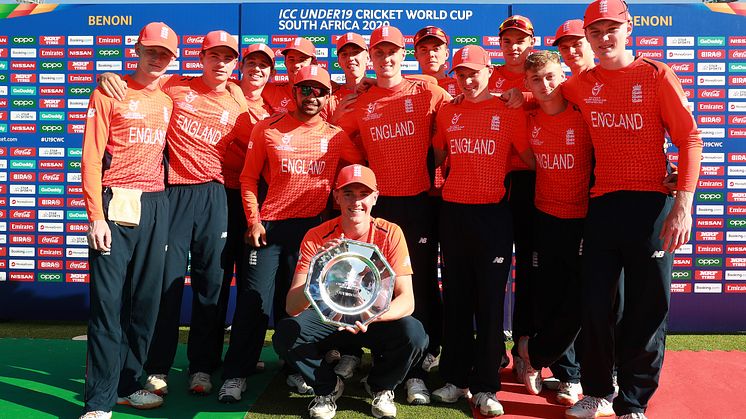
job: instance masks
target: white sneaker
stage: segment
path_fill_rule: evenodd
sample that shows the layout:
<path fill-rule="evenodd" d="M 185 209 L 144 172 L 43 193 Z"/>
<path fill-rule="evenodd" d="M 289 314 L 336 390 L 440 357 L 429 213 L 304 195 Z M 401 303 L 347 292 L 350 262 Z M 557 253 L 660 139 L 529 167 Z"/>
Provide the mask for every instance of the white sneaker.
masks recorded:
<path fill-rule="evenodd" d="M 647 419 L 647 418 L 644 413 L 634 412 L 636 413 L 631 413 L 620 416 L 617 416 L 618 419 Z"/>
<path fill-rule="evenodd" d="M 407 402 L 412 405 L 424 405 L 430 403 L 430 394 L 423 380 L 418 378 L 411 378 L 406 381 L 405 385 L 407 390 Z"/>
<path fill-rule="evenodd" d="M 146 382 L 144 388 L 146 390 L 162 396 L 166 395 L 168 392 L 168 385 L 167 380 L 168 378 L 166 374 L 152 374 L 147 377 Z"/>
<path fill-rule="evenodd" d="M 212 388 L 211 378 L 210 374 L 202 372 L 197 372 L 190 375 L 189 382 L 189 391 L 194 394 L 198 394 L 205 395 L 210 393 Z"/>
<path fill-rule="evenodd" d="M 601 397 L 586 396 L 565 411 L 565 416 L 569 418 L 594 418 L 606 416 L 613 416 L 615 413 L 613 409 L 612 402 L 606 399 Z"/>
<path fill-rule="evenodd" d="M 122 405 L 127 405 L 139 409 L 150 409 L 158 407 L 163 404 L 163 399 L 156 394 L 146 390 L 139 390 L 125 397 L 117 397 L 117 404 Z"/>
<path fill-rule="evenodd" d="M 302 394 L 313 394 L 313 388 L 308 385 L 303 377 L 300 373 L 292 374 L 286 377 L 286 381 L 287 385 L 295 388 L 297 393 Z"/>
<path fill-rule="evenodd" d="M 434 368 L 439 366 L 439 355 L 437 358 L 434 354 L 428 353 L 425 357 L 422 363 L 422 369 L 425 371 L 429 372 Z"/>
<path fill-rule="evenodd" d="M 391 390 L 383 390 L 373 394 L 373 399 L 371 409 L 372 415 L 377 419 L 382 419 L 380 418 L 388 419 L 395 418 L 397 413 L 394 401 L 394 392 Z"/>
<path fill-rule="evenodd" d="M 432 399 L 439 402 L 449 403 L 453 403 L 457 402 L 460 398 L 470 398 L 471 394 L 468 388 L 459 388 L 454 385 L 448 382 L 446 385 L 432 392 Z"/>
<path fill-rule="evenodd" d="M 344 379 L 347 379 L 353 376 L 356 370 L 361 362 L 360 358 L 352 355 L 342 355 L 337 365 L 335 366 L 334 371 L 336 374 Z"/>
<path fill-rule="evenodd" d="M 499 416 L 504 414 L 504 410 L 502 405 L 496 398 L 496 394 L 491 392 L 479 392 L 471 399 L 476 407 L 479 408 L 481 414 L 485 416 Z"/>
<path fill-rule="evenodd" d="M 530 394 L 537 395 L 541 393 L 542 387 L 542 383 L 541 370 L 535 370 L 529 363 L 524 363 L 524 370 L 523 381 L 526 388 Z"/>
<path fill-rule="evenodd" d="M 111 419 L 112 417 L 112 413 L 111 411 L 105 412 L 107 411 L 89 411 L 80 416 L 79 419 Z"/>
<path fill-rule="evenodd" d="M 579 401 L 580 394 L 582 394 L 582 388 L 580 383 L 560 382 L 559 387 L 557 390 L 556 401 L 562 405 L 571 406 Z"/>
<path fill-rule="evenodd" d="M 316 396 L 309 405 L 309 414 L 312 419 L 330 419 L 334 417 L 336 413 L 336 401 L 342 394 L 344 390 L 344 383 L 338 376 L 337 383 L 334 390 L 331 394 L 323 396 Z"/>
<path fill-rule="evenodd" d="M 232 403 L 241 400 L 242 394 L 247 388 L 245 378 L 230 378 L 225 380 L 221 387 L 219 391 L 218 398 L 220 402 L 228 403 Z"/>
<path fill-rule="evenodd" d="M 517 383 L 524 384 L 524 377 L 525 363 L 521 357 L 514 355 L 513 358 L 513 365 L 512 370 L 515 377 Z"/>
<path fill-rule="evenodd" d="M 558 391 L 560 386 L 561 382 L 560 380 L 554 377 L 548 377 L 543 379 L 543 388 L 554 391 Z"/>
<path fill-rule="evenodd" d="M 325 355 L 325 362 L 328 364 L 333 364 L 337 362 L 341 359 L 341 355 L 339 351 L 336 349 L 332 349 L 328 351 L 327 351 Z"/>

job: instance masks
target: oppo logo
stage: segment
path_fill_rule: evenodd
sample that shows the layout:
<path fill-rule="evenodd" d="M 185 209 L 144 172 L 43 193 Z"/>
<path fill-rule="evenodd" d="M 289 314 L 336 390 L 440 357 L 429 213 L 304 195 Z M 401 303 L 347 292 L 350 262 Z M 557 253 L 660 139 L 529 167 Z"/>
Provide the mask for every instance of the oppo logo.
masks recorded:
<path fill-rule="evenodd" d="M 40 129 L 43 132 L 61 132 L 64 130 L 63 129 L 62 125 L 42 125 Z"/>
<path fill-rule="evenodd" d="M 31 44 L 36 42 L 34 37 L 13 37 L 12 39 L 12 43 L 17 44 Z"/>
<path fill-rule="evenodd" d="M 675 279 L 687 279 L 691 278 L 691 272 L 689 271 L 676 271 L 672 272 L 672 278 Z"/>
<path fill-rule="evenodd" d="M 318 43 L 325 44 L 323 43 L 328 43 L 328 37 L 324 36 L 305 36 L 303 37 L 315 44 Z"/>
<path fill-rule="evenodd" d="M 41 66 L 41 69 L 46 70 L 62 69 L 63 67 L 63 63 L 61 62 L 42 62 L 40 66 Z"/>
<path fill-rule="evenodd" d="M 700 193 L 699 195 L 699 199 L 705 201 L 719 201 L 723 200 L 723 194 L 721 193 Z"/>
<path fill-rule="evenodd" d="M 16 107 L 34 107 L 36 104 L 34 100 L 12 100 L 11 105 L 11 106 Z"/>
<path fill-rule="evenodd" d="M 72 95 L 89 95 L 93 92 L 91 87 L 71 87 L 69 88 L 68 89 L 68 93 Z"/>
<path fill-rule="evenodd" d="M 720 259 L 712 258 L 697 258 L 695 263 L 699 266 L 721 266 L 722 262 Z"/>
<path fill-rule="evenodd" d="M 104 50 L 99 50 L 97 51 L 97 55 L 101 57 L 116 57 L 121 56 L 122 52 L 120 50 L 108 49 L 102 49 Z"/>

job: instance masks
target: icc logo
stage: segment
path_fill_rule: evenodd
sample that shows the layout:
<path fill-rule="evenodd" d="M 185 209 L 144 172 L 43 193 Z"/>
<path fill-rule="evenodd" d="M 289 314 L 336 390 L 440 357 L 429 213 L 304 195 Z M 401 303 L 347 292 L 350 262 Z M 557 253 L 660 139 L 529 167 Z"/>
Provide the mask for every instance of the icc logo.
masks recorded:
<path fill-rule="evenodd" d="M 187 94 L 184 99 L 187 103 L 191 103 L 192 102 L 196 99 L 197 95 L 194 91 L 190 90 Z"/>
<path fill-rule="evenodd" d="M 596 83 L 592 89 L 592 92 L 593 96 L 597 96 L 600 92 L 604 85 L 604 84 L 596 82 Z"/>
<path fill-rule="evenodd" d="M 128 107 L 130 111 L 134 112 L 137 111 L 139 105 L 139 101 L 131 100 L 129 103 Z"/>
<path fill-rule="evenodd" d="M 534 126 L 531 134 L 534 139 L 538 138 L 541 128 L 542 127 Z"/>
<path fill-rule="evenodd" d="M 458 122 L 462 114 L 458 113 L 460 114 L 454 114 L 451 121 L 452 125 L 456 125 Z"/>
<path fill-rule="evenodd" d="M 292 134 L 286 134 L 282 137 L 281 141 L 286 145 L 290 144 L 291 138 L 292 138 Z"/>

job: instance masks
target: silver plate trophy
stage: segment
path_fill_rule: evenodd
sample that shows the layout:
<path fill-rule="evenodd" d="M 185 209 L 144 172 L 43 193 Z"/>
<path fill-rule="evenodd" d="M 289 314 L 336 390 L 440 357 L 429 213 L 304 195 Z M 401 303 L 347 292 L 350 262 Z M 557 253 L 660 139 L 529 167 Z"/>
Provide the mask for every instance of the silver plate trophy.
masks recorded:
<path fill-rule="evenodd" d="M 314 309 L 318 312 L 324 322 L 339 326 L 353 326 L 357 320 L 366 325 L 388 310 L 392 297 L 394 287 L 395 273 L 381 253 L 376 245 L 347 239 L 342 239 L 340 243 L 314 256 L 311 262 L 305 289 L 305 293 Z"/>

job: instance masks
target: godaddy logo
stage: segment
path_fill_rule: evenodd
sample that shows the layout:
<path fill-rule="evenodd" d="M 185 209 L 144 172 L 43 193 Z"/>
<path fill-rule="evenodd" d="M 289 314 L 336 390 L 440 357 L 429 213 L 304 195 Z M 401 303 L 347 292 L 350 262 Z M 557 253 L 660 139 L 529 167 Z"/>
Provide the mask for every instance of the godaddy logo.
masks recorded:
<path fill-rule="evenodd" d="M 71 86 L 66 89 L 68 90 L 67 91 L 68 95 L 75 96 L 89 96 L 92 92 L 92 87 L 82 86 Z"/>
<path fill-rule="evenodd" d="M 269 39 L 268 35 L 244 35 L 242 38 L 242 44 L 250 44 L 261 43 L 268 44 Z"/>
<path fill-rule="evenodd" d="M 100 49 L 96 51 L 96 53 L 97 57 L 108 58 L 116 57 L 120 57 L 122 55 L 122 51 L 118 49 Z"/>
<path fill-rule="evenodd" d="M 63 121 L 65 118 L 65 114 L 62 112 L 56 112 L 42 111 L 39 115 L 39 119 L 42 120 L 50 121 L 54 120 L 55 121 Z"/>
<path fill-rule="evenodd" d="M 697 194 L 697 199 L 700 201 L 720 201 L 720 202 L 724 201 L 724 194 L 720 192 L 701 192 Z"/>
<path fill-rule="evenodd" d="M 698 37 L 698 46 L 724 46 L 725 44 L 725 38 L 723 37 Z"/>
<path fill-rule="evenodd" d="M 45 124 L 47 125 L 41 125 L 40 130 L 41 132 L 48 133 L 54 133 L 63 132 L 63 126 L 61 125 L 53 124 L 55 125 L 49 124 Z"/>
<path fill-rule="evenodd" d="M 68 163 L 67 165 L 69 169 L 78 169 L 78 171 L 81 167 L 81 162 L 77 160 L 71 160 L 73 161 L 68 161 Z"/>
<path fill-rule="evenodd" d="M 0 133 L 7 133 L 8 129 L 7 124 L 0 124 Z"/>
<path fill-rule="evenodd" d="M 15 45 L 27 45 L 36 43 L 36 39 L 35 37 L 27 36 L 16 36 L 11 38 L 11 43 Z"/>
<path fill-rule="evenodd" d="M 81 157 L 82 155 L 82 148 L 69 148 L 67 151 L 67 156 L 70 157 Z"/>
<path fill-rule="evenodd" d="M 722 259 L 718 258 L 697 258 L 695 262 L 697 266 L 722 266 Z"/>
<path fill-rule="evenodd" d="M 39 194 L 52 195 L 61 195 L 64 193 L 63 186 L 53 185 L 40 185 L 39 190 Z"/>
<path fill-rule="evenodd" d="M 42 62 L 40 65 L 40 69 L 49 71 L 50 70 L 59 70 L 63 69 L 64 65 L 63 62 L 59 61 L 45 61 L 47 62 Z"/>
<path fill-rule="evenodd" d="M 729 66 L 729 71 L 734 72 L 746 72 L 746 63 L 730 63 Z"/>
<path fill-rule="evenodd" d="M 11 107 L 16 108 L 35 108 L 36 106 L 36 101 L 31 99 L 13 99 L 11 102 Z"/>
<path fill-rule="evenodd" d="M 67 220 L 68 219 L 74 220 L 87 219 L 87 215 L 86 211 L 74 210 L 68 210 L 66 216 Z"/>
<path fill-rule="evenodd" d="M 8 68 L 8 62 L 6 61 L 0 61 L 0 70 L 7 70 Z"/>
<path fill-rule="evenodd" d="M 746 227 L 746 219 L 729 219 L 727 222 L 727 226 L 733 228 L 742 228 Z"/>
<path fill-rule="evenodd" d="M 691 279 L 691 271 L 673 271 L 672 274 L 672 279 L 684 280 L 685 279 Z"/>
<path fill-rule="evenodd" d="M 36 161 L 30 160 L 11 160 L 10 164 L 10 168 L 13 169 L 36 169 Z"/>
<path fill-rule="evenodd" d="M 34 96 L 38 93 L 36 87 L 22 87 L 14 86 L 12 87 L 11 88 L 11 95 L 18 96 Z"/>
<path fill-rule="evenodd" d="M 38 273 L 37 275 L 37 279 L 38 281 L 49 282 L 61 282 L 62 280 L 62 274 L 60 273 Z"/>

